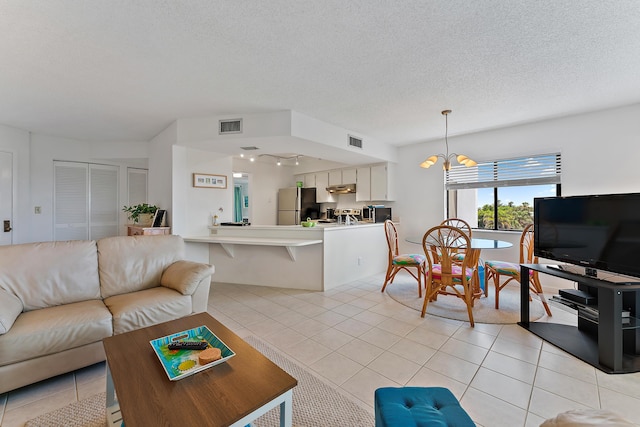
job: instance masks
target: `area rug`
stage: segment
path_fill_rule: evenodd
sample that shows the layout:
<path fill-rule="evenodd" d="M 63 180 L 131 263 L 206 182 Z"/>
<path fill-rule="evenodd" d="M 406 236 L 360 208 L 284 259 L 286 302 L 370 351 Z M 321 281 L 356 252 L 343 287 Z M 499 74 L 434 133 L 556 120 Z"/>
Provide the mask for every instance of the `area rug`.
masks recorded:
<path fill-rule="evenodd" d="M 508 285 L 500 291 L 499 309 L 495 309 L 494 287 L 489 287 L 489 296 L 476 299 L 473 309 L 474 321 L 478 323 L 501 324 L 512 324 L 520 321 L 520 287 Z M 390 297 L 401 304 L 421 312 L 424 298 L 419 298 L 416 281 L 403 280 L 404 278 L 398 277 L 394 283 L 388 284 L 385 290 Z M 468 321 L 468 314 L 464 301 L 453 296 L 440 295 L 436 302 L 428 302 L 427 313 L 435 316 L 457 320 Z M 545 314 L 544 309 L 538 297 L 534 296 L 530 306 L 530 320 L 537 320 Z"/>
<path fill-rule="evenodd" d="M 373 426 L 375 423 L 373 415 L 303 368 L 252 335 L 244 340 L 298 380 L 298 384 L 293 390 L 293 425 L 298 427 L 333 426 Z M 101 393 L 52 412 L 40 416 L 26 423 L 24 427 L 103 427 L 106 423 L 105 407 L 106 403 L 106 393 Z M 256 427 L 279 426 L 279 408 L 275 408 L 254 421 L 251 425 Z"/>

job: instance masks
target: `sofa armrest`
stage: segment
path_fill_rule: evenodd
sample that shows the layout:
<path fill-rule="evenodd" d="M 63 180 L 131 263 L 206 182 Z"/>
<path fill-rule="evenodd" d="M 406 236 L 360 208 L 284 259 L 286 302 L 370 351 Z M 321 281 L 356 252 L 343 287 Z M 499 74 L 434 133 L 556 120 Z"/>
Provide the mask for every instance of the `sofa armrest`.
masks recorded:
<path fill-rule="evenodd" d="M 160 283 L 162 286 L 173 289 L 179 292 L 183 295 L 192 295 L 201 281 L 206 278 L 211 276 L 214 272 L 214 267 L 208 264 L 199 263 L 183 260 L 175 262 L 165 269 L 162 275 Z"/>
<path fill-rule="evenodd" d="M 0 335 L 1 335 L 9 331 L 18 316 L 19 316 L 23 309 L 23 305 L 20 299 L 14 295 L 0 288 Z"/>

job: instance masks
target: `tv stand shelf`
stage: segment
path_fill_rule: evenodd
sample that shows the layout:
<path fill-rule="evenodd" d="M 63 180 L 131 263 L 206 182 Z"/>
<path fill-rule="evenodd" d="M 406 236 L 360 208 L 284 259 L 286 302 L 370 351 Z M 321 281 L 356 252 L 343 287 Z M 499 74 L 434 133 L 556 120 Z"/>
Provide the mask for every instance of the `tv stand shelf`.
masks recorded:
<path fill-rule="evenodd" d="M 620 284 L 565 271 L 542 264 L 521 264 L 521 321 L 517 324 L 548 342 L 566 351 L 606 373 L 627 373 L 640 371 L 640 321 L 634 317 L 638 315 L 636 308 L 640 309 L 640 283 Z M 529 274 L 531 270 L 572 281 L 577 282 L 582 289 L 597 292 L 597 307 L 599 315 L 597 322 L 578 315 L 578 326 L 541 322 L 530 322 L 529 297 Z M 631 323 L 622 325 L 623 297 L 631 311 Z"/>

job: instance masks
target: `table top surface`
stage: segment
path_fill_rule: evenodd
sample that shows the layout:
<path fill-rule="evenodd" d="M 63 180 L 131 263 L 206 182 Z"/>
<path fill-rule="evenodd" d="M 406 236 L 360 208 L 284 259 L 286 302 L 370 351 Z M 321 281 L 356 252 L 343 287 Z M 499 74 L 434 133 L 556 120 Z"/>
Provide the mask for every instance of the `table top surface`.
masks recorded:
<path fill-rule="evenodd" d="M 471 249 L 498 249 L 509 248 L 513 246 L 513 244 L 509 242 L 495 239 L 473 238 L 471 240 Z M 405 239 L 408 243 L 422 244 L 423 236 L 410 236 Z"/>
<path fill-rule="evenodd" d="M 127 427 L 158 425 L 184 425 L 227 426 L 256 410 L 297 385 L 297 380 L 291 376 L 207 313 L 201 313 L 195 315 L 106 338 L 103 342 L 118 401 Z M 151 340 L 206 324 L 206 326 L 237 354 L 225 362 L 177 381 L 169 380 L 150 344 Z"/>

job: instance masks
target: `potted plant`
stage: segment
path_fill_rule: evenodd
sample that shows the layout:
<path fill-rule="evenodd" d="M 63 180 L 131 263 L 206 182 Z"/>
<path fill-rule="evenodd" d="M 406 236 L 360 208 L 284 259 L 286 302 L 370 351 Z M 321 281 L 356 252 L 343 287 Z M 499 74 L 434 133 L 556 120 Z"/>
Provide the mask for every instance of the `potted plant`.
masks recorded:
<path fill-rule="evenodd" d="M 124 206 L 122 210 L 128 214 L 128 218 L 136 224 L 146 225 L 151 223 L 153 216 L 159 207 L 154 205 L 150 205 L 146 203 L 136 205 L 128 206 Z"/>

